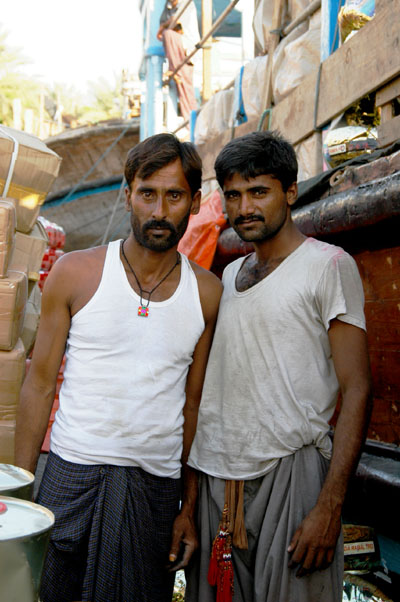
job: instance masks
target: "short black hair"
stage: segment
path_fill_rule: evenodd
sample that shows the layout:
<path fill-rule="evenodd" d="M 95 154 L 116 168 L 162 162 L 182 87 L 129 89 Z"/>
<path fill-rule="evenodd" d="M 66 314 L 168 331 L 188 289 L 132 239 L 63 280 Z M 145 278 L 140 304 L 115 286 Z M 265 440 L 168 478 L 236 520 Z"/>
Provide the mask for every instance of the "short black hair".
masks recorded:
<path fill-rule="evenodd" d="M 216 159 L 214 167 L 219 185 L 223 188 L 225 182 L 231 178 L 236 173 L 247 180 L 262 175 L 272 175 L 280 181 L 284 192 L 288 190 L 290 185 L 297 181 L 298 164 L 293 146 L 276 131 L 264 131 L 262 132 L 254 132 L 232 140 L 222 149 Z"/>
<path fill-rule="evenodd" d="M 144 180 L 160 169 L 180 158 L 183 170 L 187 181 L 191 190 L 192 197 L 201 188 L 202 168 L 202 164 L 200 156 L 192 143 L 188 142 L 181 142 L 175 135 L 167 133 L 162 133 L 150 137 L 139 143 L 128 152 L 125 168 L 125 178 L 129 189 L 136 175 Z"/>

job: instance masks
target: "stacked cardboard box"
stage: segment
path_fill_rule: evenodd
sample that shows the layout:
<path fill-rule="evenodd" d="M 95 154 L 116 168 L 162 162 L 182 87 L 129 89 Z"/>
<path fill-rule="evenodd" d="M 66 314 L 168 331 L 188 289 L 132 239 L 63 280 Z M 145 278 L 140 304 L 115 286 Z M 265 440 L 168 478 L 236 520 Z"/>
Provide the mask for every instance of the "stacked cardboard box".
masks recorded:
<path fill-rule="evenodd" d="M 33 345 L 40 313 L 40 291 L 37 285 L 44 251 L 48 243 L 48 238 L 44 227 L 37 219 L 43 201 L 58 174 L 61 159 L 42 142 L 35 137 L 0 125 L 0 393 L 0 463 L 14 463 L 14 444 L 15 422 L 21 386 L 24 378 L 26 357 Z"/>

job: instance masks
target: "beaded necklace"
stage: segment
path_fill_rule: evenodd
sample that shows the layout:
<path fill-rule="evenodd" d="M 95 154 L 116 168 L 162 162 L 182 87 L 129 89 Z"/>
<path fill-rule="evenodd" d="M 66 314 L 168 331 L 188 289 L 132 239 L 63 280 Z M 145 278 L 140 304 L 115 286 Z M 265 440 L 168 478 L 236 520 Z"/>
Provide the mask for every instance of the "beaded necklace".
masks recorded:
<path fill-rule="evenodd" d="M 177 258 L 175 263 L 171 269 L 167 273 L 150 291 L 143 289 L 137 276 L 134 270 L 129 262 L 124 251 L 124 247 L 125 239 L 121 245 L 122 254 L 130 270 L 134 276 L 140 291 L 140 304 L 138 308 L 138 316 L 143 317 L 149 317 L 149 309 L 150 299 L 152 294 L 166 279 L 180 262 L 181 260 L 180 255 L 177 251 Z M 146 293 L 148 296 L 147 303 L 146 306 L 143 302 L 143 293 Z"/>

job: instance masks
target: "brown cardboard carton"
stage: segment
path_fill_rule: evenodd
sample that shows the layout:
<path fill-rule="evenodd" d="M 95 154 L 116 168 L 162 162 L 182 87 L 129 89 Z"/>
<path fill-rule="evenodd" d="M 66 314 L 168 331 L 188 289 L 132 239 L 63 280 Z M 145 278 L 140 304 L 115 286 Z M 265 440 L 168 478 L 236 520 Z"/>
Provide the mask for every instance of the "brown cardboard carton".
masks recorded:
<path fill-rule="evenodd" d="M 41 291 L 37 283 L 33 288 L 31 293 L 30 293 L 26 307 L 25 315 L 21 337 L 27 356 L 29 355 L 33 348 L 39 324 L 41 305 Z"/>
<path fill-rule="evenodd" d="M 9 351 L 13 349 L 21 335 L 27 299 L 27 278 L 25 272 L 13 271 L 9 270 L 7 278 L 0 279 L 0 350 L 4 350 Z"/>
<path fill-rule="evenodd" d="M 13 251 L 15 234 L 16 214 L 13 204 L 5 200 L 0 200 L 0 277 L 6 276 L 11 255 Z"/>
<path fill-rule="evenodd" d="M 45 143 L 35 136 L 1 125 L 0 130 L 0 194 L 18 200 L 17 215 L 17 229 L 29 233 L 29 224 L 32 217 L 30 212 L 35 212 L 42 203 L 50 190 L 59 171 L 61 159 L 56 153 L 47 147 Z"/>
<path fill-rule="evenodd" d="M 1 200 L 6 200 L 14 205 L 16 213 L 16 229 L 21 232 L 28 233 L 32 230 L 40 212 L 41 205 L 37 204 L 33 206 L 28 206 L 28 204 L 22 205 L 21 201 L 17 199 L 9 197 L 1 197 Z"/>
<path fill-rule="evenodd" d="M 21 339 L 20 338 L 14 348 L 10 351 L 0 351 L 0 420 L 15 420 L 17 409 L 19 402 L 20 391 L 25 374 L 26 353 Z"/>
<path fill-rule="evenodd" d="M 15 425 L 15 420 L 0 420 L 0 463 L 5 464 L 14 464 L 15 457 L 14 456 Z"/>
<path fill-rule="evenodd" d="M 39 279 L 39 272 L 41 265 L 44 252 L 48 244 L 48 237 L 45 229 L 42 223 L 38 220 L 35 224 L 31 234 L 25 234 L 17 231 L 15 237 L 15 245 L 9 268 L 11 270 L 16 270 L 26 272 L 28 279 L 36 283 Z"/>

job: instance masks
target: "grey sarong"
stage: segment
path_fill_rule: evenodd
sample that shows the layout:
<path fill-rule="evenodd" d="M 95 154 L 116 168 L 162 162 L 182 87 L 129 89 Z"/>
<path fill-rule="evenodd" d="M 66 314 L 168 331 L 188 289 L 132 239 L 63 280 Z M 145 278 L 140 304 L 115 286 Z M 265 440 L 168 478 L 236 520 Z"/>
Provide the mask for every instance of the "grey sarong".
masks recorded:
<path fill-rule="evenodd" d="M 104 465 L 89 466 L 67 462 L 50 452 L 37 501 L 54 512 L 56 519 L 45 564 L 41 589 L 41 601 L 46 602 L 68 602 L 75 601 L 106 602 L 171 602 L 174 576 L 166 571 L 173 521 L 178 512 L 180 493 L 180 480 L 154 476 L 136 467 L 124 467 Z"/>
<path fill-rule="evenodd" d="M 343 578 L 343 542 L 340 536 L 333 564 L 327 569 L 299 578 L 295 577 L 296 569 L 288 569 L 289 556 L 287 549 L 295 530 L 315 504 L 325 478 L 329 463 L 320 454 L 314 446 L 306 446 L 295 453 L 280 460 L 276 468 L 263 477 L 245 482 L 244 495 L 244 514 L 249 546 L 247 550 L 233 549 L 234 580 L 234 602 L 338 602 L 342 600 Z M 217 531 L 224 503 L 225 481 L 201 473 L 199 483 L 199 515 L 200 549 L 194 561 L 187 572 L 186 602 L 215 602 L 215 588 L 208 585 L 207 576 L 212 543 Z"/>

